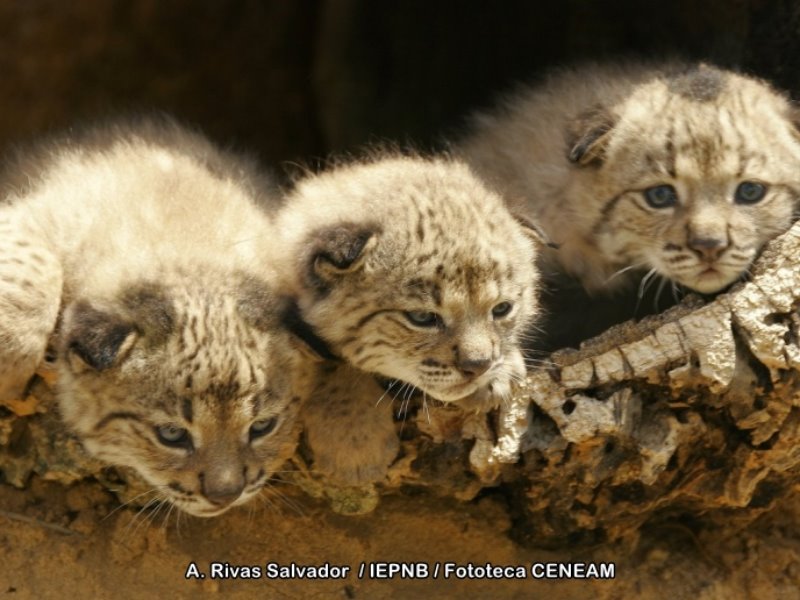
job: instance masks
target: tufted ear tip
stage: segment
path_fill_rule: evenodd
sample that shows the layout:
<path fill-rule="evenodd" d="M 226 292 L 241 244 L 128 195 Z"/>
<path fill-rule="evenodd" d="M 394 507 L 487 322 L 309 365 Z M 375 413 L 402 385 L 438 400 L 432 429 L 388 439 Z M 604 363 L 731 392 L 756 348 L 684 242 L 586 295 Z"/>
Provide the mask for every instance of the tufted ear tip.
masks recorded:
<path fill-rule="evenodd" d="M 67 324 L 65 344 L 65 352 L 70 365 L 77 370 L 92 369 L 96 371 L 106 370 L 120 363 L 128 353 L 138 337 L 138 332 L 132 324 L 120 316 L 98 310 L 85 301 L 81 301 L 72 306 L 66 318 Z"/>

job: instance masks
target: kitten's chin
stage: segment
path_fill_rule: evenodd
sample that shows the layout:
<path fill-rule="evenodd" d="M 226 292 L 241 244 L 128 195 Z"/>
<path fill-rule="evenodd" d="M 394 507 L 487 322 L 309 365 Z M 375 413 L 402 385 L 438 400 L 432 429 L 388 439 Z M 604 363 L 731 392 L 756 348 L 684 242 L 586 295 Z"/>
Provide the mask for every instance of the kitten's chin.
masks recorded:
<path fill-rule="evenodd" d="M 201 501 L 188 503 L 178 498 L 167 499 L 178 508 L 190 515 L 202 518 L 211 518 L 219 516 L 227 512 L 231 509 L 246 503 L 254 497 L 258 493 L 249 492 L 245 492 L 235 500 L 223 506 L 217 506 L 205 501 Z"/>
<path fill-rule="evenodd" d="M 461 383 L 449 386 L 443 390 L 435 393 L 429 391 L 430 395 L 445 403 L 464 403 L 469 400 L 467 404 L 472 405 L 472 401 L 477 400 L 483 405 L 496 405 L 511 395 L 510 379 L 495 376 Z"/>
<path fill-rule="evenodd" d="M 185 512 L 193 516 L 204 518 L 211 518 L 219 516 L 230 510 L 230 509 L 243 503 L 244 501 L 242 497 L 233 502 L 224 506 L 212 506 L 214 505 L 197 506 L 193 504 L 188 505 L 177 501 L 172 501 L 176 506 Z"/>
<path fill-rule="evenodd" d="M 690 278 L 676 278 L 676 281 L 682 285 L 696 292 L 703 294 L 713 294 L 721 291 L 736 281 L 739 275 L 733 276 L 723 273 L 716 269 L 709 268 L 702 271 Z"/>
<path fill-rule="evenodd" d="M 420 389 L 425 390 L 428 395 L 444 403 L 449 403 L 458 402 L 475 394 L 486 388 L 488 383 L 494 382 L 494 378 L 480 378 L 476 380 L 465 381 L 436 388 L 436 389 L 420 387 Z"/>
<path fill-rule="evenodd" d="M 472 395 L 478 390 L 478 386 L 473 382 L 469 382 L 462 384 L 457 384 L 441 390 L 431 391 L 428 392 L 431 396 L 444 403 L 450 403 L 457 402 Z"/>
<path fill-rule="evenodd" d="M 493 378 L 487 383 L 472 386 L 473 391 L 452 401 L 457 403 L 459 407 L 468 412 L 487 412 L 499 407 L 511 397 L 512 393 L 511 381 L 507 378 Z"/>
<path fill-rule="evenodd" d="M 178 505 L 183 511 L 194 516 L 204 518 L 210 518 L 218 516 L 228 511 L 234 505 L 229 505 L 225 507 L 213 509 L 197 509 L 193 508 L 185 507 Z"/>

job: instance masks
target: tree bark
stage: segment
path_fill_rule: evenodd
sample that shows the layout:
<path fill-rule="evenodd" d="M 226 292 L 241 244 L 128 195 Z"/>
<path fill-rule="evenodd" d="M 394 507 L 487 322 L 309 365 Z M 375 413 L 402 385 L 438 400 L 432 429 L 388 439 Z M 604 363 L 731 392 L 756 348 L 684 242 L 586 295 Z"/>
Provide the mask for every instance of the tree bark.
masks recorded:
<path fill-rule="evenodd" d="M 471 455 L 473 471 L 491 480 L 499 465 L 515 463 L 513 470 L 505 469 L 499 479 L 513 491 L 511 496 L 520 516 L 520 536 L 538 544 L 570 540 L 615 538 L 636 530 L 645 520 L 664 515 L 704 516 L 710 523 L 752 519 L 797 485 L 800 456 L 800 416 L 798 401 L 800 356 L 797 307 L 800 294 L 800 224 L 769 244 L 752 270 L 752 279 L 707 303 L 693 296 L 666 313 L 613 328 L 576 350 L 552 354 L 552 366 L 529 374 L 527 385 L 510 405 L 500 410 L 496 444 L 477 441 Z"/>
<path fill-rule="evenodd" d="M 577 349 L 553 353 L 549 366 L 529 372 L 527 381 L 507 404 L 487 414 L 415 399 L 409 401 L 397 424 L 402 444 L 400 456 L 381 485 L 339 489 L 316 475 L 302 443 L 294 459 L 295 471 L 285 476 L 313 496 L 327 497 L 339 513 L 361 513 L 373 510 L 382 494 L 420 492 L 470 500 L 482 493 L 501 493 L 507 498 L 514 520 L 513 534 L 520 541 L 539 546 L 597 542 L 633 534 L 647 521 L 678 515 L 709 525 L 749 522 L 798 487 L 800 455 L 800 317 L 797 312 L 800 294 L 800 224 L 769 244 L 753 268 L 751 280 L 708 302 L 693 296 L 663 314 L 616 326 Z M 32 474 L 66 483 L 93 475 L 125 500 L 143 490 L 132 472 L 110 469 L 86 457 L 60 424 L 47 376 L 36 380 L 31 398 L 6 409 L 0 421 L 0 467 L 7 482 L 22 488 Z"/>

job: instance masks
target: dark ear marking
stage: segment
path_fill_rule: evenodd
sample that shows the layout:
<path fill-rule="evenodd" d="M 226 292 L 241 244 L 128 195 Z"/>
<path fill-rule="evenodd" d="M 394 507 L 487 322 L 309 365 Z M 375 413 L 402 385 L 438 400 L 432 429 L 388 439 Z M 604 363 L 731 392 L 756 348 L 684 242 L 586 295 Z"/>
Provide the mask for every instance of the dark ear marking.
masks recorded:
<path fill-rule="evenodd" d="M 159 344 L 165 341 L 175 327 L 176 317 L 174 306 L 165 289 L 156 283 L 145 282 L 126 289 L 121 295 L 121 302 L 150 344 Z"/>
<path fill-rule="evenodd" d="M 279 323 L 279 310 L 275 295 L 271 289 L 265 282 L 252 277 L 246 276 L 242 280 L 238 287 L 237 309 L 242 317 L 248 324 L 262 332 L 269 332 L 275 329 Z"/>
<path fill-rule="evenodd" d="M 369 251 L 375 245 L 380 228 L 373 224 L 342 223 L 335 227 L 323 230 L 316 234 L 310 254 L 309 274 L 317 283 L 328 282 L 339 275 L 356 271 L 362 266 Z"/>
<path fill-rule="evenodd" d="M 530 219 L 528 217 L 517 214 L 512 214 L 513 218 L 520 224 L 524 232 L 537 243 L 554 249 L 559 249 L 560 245 L 552 241 L 540 226 Z"/>
<path fill-rule="evenodd" d="M 724 92 L 727 85 L 727 77 L 723 71 L 710 65 L 702 63 L 690 67 L 672 77 L 667 83 L 670 91 L 692 101 L 699 102 L 711 102 L 715 100 Z"/>
<path fill-rule="evenodd" d="M 94 370 L 100 371 L 110 368 L 125 354 L 132 344 L 136 336 L 136 332 L 133 325 L 120 317 L 102 312 L 92 307 L 86 302 L 79 302 L 73 307 L 66 344 L 67 353 L 75 355 Z"/>
<path fill-rule="evenodd" d="M 569 126 L 567 132 L 568 160 L 581 166 L 593 165 L 598 166 L 604 161 L 604 154 L 608 141 L 608 133 L 616 126 L 617 118 L 603 106 L 598 106 L 578 116 Z"/>

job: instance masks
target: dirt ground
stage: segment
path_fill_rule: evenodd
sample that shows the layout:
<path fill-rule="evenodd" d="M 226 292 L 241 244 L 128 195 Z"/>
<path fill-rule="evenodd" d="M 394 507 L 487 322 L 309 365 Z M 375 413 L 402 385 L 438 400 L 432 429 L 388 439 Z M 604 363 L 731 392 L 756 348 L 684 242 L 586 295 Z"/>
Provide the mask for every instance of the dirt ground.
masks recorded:
<path fill-rule="evenodd" d="M 580 548 L 557 552 L 524 548 L 512 542 L 511 522 L 501 499 L 489 496 L 467 504 L 425 495 L 384 497 L 375 512 L 365 516 L 343 516 L 287 485 L 279 484 L 258 501 L 210 521 L 178 514 L 166 508 L 146 511 L 125 507 L 95 482 L 83 482 L 69 487 L 34 479 L 26 491 L 0 485 L 0 595 L 5 598 L 192 598 L 213 592 L 233 598 L 516 598 L 584 599 L 661 598 L 679 599 L 800 599 L 800 502 L 786 504 L 738 532 L 699 533 L 676 522 L 646 531 L 639 538 L 592 549 Z M 534 579 L 531 574 L 532 563 L 614 563 L 614 579 Z M 350 574 L 344 578 L 282 580 L 268 577 L 267 563 L 303 566 L 350 566 Z M 444 579 L 445 563 L 522 567 L 523 579 Z M 430 575 L 425 579 L 370 577 L 368 565 L 387 562 L 424 563 Z M 212 578 L 211 562 L 232 574 L 235 567 L 259 567 L 261 578 Z M 204 578 L 185 576 L 193 563 Z M 363 561 L 368 572 L 360 579 L 357 572 Z M 432 572 L 438 562 L 440 570 L 435 580 Z"/>

